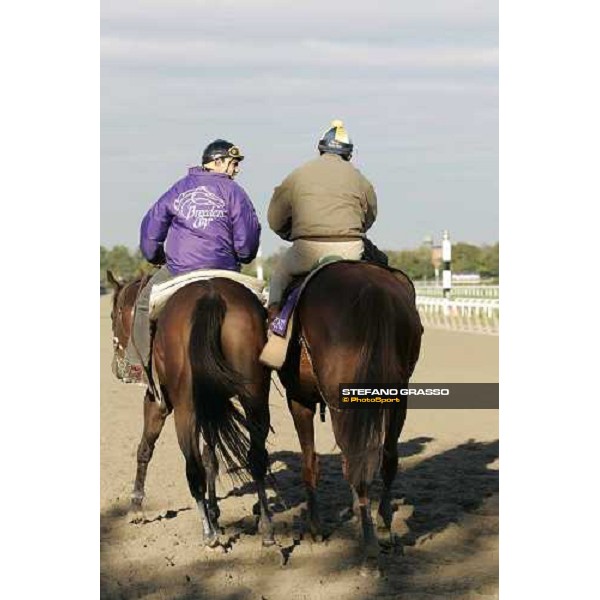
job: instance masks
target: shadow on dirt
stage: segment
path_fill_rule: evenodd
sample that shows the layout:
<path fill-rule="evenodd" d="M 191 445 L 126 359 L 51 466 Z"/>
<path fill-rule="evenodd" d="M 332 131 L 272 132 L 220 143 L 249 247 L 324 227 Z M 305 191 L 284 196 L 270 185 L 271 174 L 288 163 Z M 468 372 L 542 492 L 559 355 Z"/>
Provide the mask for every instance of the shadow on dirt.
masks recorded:
<path fill-rule="evenodd" d="M 450 598 L 497 585 L 497 565 L 495 560 L 466 577 L 450 575 L 442 578 L 438 571 L 446 565 L 463 564 L 475 558 L 482 547 L 486 535 L 496 536 L 498 532 L 481 530 L 482 515 L 497 516 L 497 508 L 489 509 L 489 498 L 499 492 L 499 472 L 488 467 L 498 456 L 498 442 L 469 442 L 424 459 L 412 467 L 399 472 L 393 489 L 396 508 L 401 511 L 410 508 L 403 520 L 403 531 L 397 535 L 396 545 L 383 550 L 381 561 L 383 577 L 367 581 L 356 588 L 353 598 L 397 598 L 399 594 Z M 278 568 L 273 570 L 272 557 L 270 567 L 261 572 L 261 560 L 267 555 L 258 551 L 249 557 L 233 553 L 209 557 L 198 544 L 193 548 L 198 554 L 192 568 L 166 561 L 164 568 L 138 563 L 133 572 L 126 562 L 102 554 L 101 597 L 106 599 L 151 597 L 184 600 L 211 598 L 234 600 L 253 598 L 270 600 L 268 590 L 276 589 L 291 568 L 310 568 L 317 581 L 306 582 L 306 599 L 320 578 L 333 581 L 342 576 L 355 583 L 361 556 L 329 552 L 304 553 L 296 559 L 296 550 L 309 543 L 300 528 L 292 543 L 275 551 L 281 555 Z M 331 542 L 342 539 L 344 548 L 358 547 L 358 529 L 339 515 L 350 505 L 350 492 L 342 476 L 339 454 L 321 455 L 321 497 L 329 499 L 328 503 L 321 502 L 322 517 Z M 298 527 L 305 493 L 300 478 L 300 454 L 287 451 L 272 453 L 272 463 L 278 466 L 273 507 L 280 520 L 293 521 L 292 529 Z M 124 518 L 123 509 L 117 508 L 104 513 L 101 518 L 103 539 L 109 537 L 111 543 L 134 543 L 127 538 L 131 533 L 119 524 Z M 401 458 L 421 454 L 432 438 L 417 438 L 398 445 Z M 179 514 L 165 515 L 162 522 L 155 525 L 167 528 L 161 535 L 168 535 L 170 518 L 178 517 L 182 511 L 171 511 Z M 232 491 L 226 497 L 255 493 L 252 484 Z M 243 569 L 255 579 L 250 588 L 247 580 L 240 578 Z M 378 498 L 380 484 L 375 484 L 372 497 Z M 436 544 L 427 543 L 440 535 Z M 452 523 L 461 526 L 450 530 Z"/>
<path fill-rule="evenodd" d="M 277 463 L 283 463 L 284 468 L 273 473 L 269 476 L 270 484 L 277 494 L 277 499 L 273 506 L 274 512 L 283 512 L 304 502 L 305 498 L 300 476 L 301 468 L 301 454 L 289 451 L 279 451 L 270 454 L 270 460 L 272 467 L 278 467 Z M 342 477 L 340 454 L 319 454 L 319 460 L 321 476 L 318 487 L 325 489 L 331 485 L 338 485 L 341 481 L 342 489 L 338 492 L 342 493 L 346 492 L 345 505 L 350 503 L 350 492 Z M 427 443 L 434 439 L 422 436 L 398 444 L 398 453 L 400 459 L 417 455 L 423 452 Z M 246 494 L 256 494 L 253 482 L 235 487 L 225 495 L 223 499 L 233 496 L 242 496 Z"/>

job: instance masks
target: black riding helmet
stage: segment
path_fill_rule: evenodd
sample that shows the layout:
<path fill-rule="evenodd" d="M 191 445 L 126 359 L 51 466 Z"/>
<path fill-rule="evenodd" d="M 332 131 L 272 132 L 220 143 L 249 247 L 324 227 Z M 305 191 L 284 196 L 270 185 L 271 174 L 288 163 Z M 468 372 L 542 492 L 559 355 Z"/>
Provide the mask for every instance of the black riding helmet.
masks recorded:
<path fill-rule="evenodd" d="M 220 158 L 230 158 L 242 161 L 244 157 L 239 148 L 233 144 L 223 139 L 217 139 L 209 144 L 205 149 L 202 156 L 202 164 L 204 165 L 214 161 Z"/>
<path fill-rule="evenodd" d="M 345 160 L 349 160 L 353 150 L 353 144 L 342 121 L 338 120 L 333 120 L 329 129 L 325 131 L 318 143 L 318 150 L 322 153 L 332 153 L 342 156 Z"/>

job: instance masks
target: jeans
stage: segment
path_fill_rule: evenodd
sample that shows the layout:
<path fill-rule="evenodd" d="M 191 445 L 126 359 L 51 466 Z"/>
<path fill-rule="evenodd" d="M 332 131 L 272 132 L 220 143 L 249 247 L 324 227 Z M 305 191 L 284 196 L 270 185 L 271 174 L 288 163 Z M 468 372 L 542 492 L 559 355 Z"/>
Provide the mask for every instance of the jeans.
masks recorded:
<path fill-rule="evenodd" d="M 280 302 L 285 289 L 291 282 L 294 276 L 309 272 L 318 260 L 324 257 L 334 255 L 344 259 L 358 260 L 362 257 L 364 246 L 362 239 L 350 241 L 331 241 L 325 242 L 299 239 L 294 241 L 292 246 L 288 249 L 279 262 L 271 277 L 269 291 L 269 305 Z"/>

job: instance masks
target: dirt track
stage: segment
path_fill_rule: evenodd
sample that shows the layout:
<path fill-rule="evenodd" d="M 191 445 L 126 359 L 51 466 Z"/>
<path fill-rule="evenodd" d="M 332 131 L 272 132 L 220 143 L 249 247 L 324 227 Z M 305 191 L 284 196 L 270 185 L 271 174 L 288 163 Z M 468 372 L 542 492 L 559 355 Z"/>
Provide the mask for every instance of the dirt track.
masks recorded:
<path fill-rule="evenodd" d="M 200 520 L 185 479 L 184 462 L 176 441 L 172 417 L 166 422 L 147 476 L 144 524 L 130 524 L 126 514 L 135 471 L 135 454 L 142 426 L 142 388 L 120 384 L 111 375 L 110 297 L 101 297 L 101 598 L 280 600 L 396 598 L 415 600 L 497 598 L 498 572 L 498 412 L 490 410 L 412 410 L 401 437 L 401 472 L 396 480 L 394 529 L 401 546 L 382 555 L 383 576 L 378 579 L 359 575 L 358 533 L 351 521 L 343 521 L 338 515 L 350 502 L 350 493 L 342 478 L 339 458 L 329 422 L 317 426 L 317 443 L 322 465 L 320 495 L 324 521 L 331 534 L 324 543 L 313 543 L 308 535 L 302 536 L 304 497 L 300 479 L 299 445 L 284 400 L 272 386 L 271 411 L 275 434 L 269 437 L 272 467 L 278 481 L 279 495 L 272 491 L 278 546 L 263 550 L 250 516 L 256 499 L 253 489 L 233 490 L 225 477 L 219 489 L 222 525 L 231 547 L 228 553 L 209 552 L 200 547 Z M 498 338 L 431 330 L 425 333 L 422 356 L 413 380 L 423 382 L 498 381 Z"/>

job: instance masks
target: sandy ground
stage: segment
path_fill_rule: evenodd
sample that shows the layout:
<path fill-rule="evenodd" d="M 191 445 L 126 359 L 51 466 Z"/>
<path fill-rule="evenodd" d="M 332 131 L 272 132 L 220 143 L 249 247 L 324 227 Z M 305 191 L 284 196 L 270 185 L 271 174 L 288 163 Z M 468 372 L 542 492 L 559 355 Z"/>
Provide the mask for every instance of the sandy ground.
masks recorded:
<path fill-rule="evenodd" d="M 177 445 L 172 417 L 168 419 L 149 468 L 146 487 L 145 521 L 139 525 L 129 523 L 127 509 L 135 471 L 135 454 L 142 427 L 142 388 L 118 383 L 111 374 L 110 297 L 101 297 L 101 598 L 273 600 L 404 598 L 413 600 L 498 598 L 498 412 L 490 410 L 411 410 L 400 440 L 401 469 L 394 488 L 395 505 L 394 531 L 399 542 L 395 548 L 383 546 L 381 578 L 360 576 L 357 530 L 354 524 L 339 515 L 350 502 L 329 422 L 317 425 L 317 442 L 322 468 L 320 491 L 322 511 L 328 534 L 325 542 L 315 543 L 303 531 L 304 494 L 300 481 L 299 445 L 285 402 L 273 386 L 270 401 L 274 433 L 269 438 L 271 459 L 278 490 L 269 490 L 275 512 L 277 546 L 263 549 L 250 515 L 257 496 L 249 485 L 235 490 L 224 476 L 219 487 L 223 539 L 229 541 L 229 553 L 207 551 L 200 546 L 200 520 L 185 479 L 183 458 Z M 498 381 L 498 337 L 430 330 L 425 333 L 422 356 L 413 380 L 419 382 Z"/>

